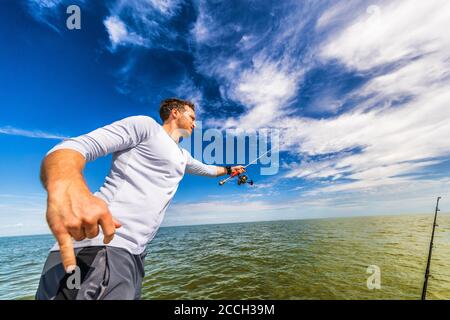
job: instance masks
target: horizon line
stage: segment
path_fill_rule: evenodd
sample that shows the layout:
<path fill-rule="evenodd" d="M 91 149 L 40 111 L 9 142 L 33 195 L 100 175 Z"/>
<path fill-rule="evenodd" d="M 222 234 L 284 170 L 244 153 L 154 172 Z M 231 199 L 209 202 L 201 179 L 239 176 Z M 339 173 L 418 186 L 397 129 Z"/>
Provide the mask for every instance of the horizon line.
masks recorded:
<path fill-rule="evenodd" d="M 286 219 L 264 220 L 243 221 L 229 222 L 210 223 L 188 224 L 173 225 L 161 226 L 160 229 L 165 228 L 187 227 L 192 226 L 206 226 L 232 224 L 240 224 L 262 222 L 277 222 L 288 221 L 311 220 L 339 219 L 363 218 L 366 217 L 389 217 L 403 215 L 420 215 L 433 214 L 431 213 L 425 213 L 423 212 L 419 213 L 415 213 L 407 212 L 409 213 L 385 214 L 373 214 L 350 216 L 344 216 L 322 217 L 314 217 L 302 218 Z M 52 235 L 52 233 L 38 233 L 36 234 L 8 235 L 0 235 L 0 238 L 29 237 L 34 236 L 43 236 Z M 439 214 L 450 214 L 450 212 L 442 212 Z"/>

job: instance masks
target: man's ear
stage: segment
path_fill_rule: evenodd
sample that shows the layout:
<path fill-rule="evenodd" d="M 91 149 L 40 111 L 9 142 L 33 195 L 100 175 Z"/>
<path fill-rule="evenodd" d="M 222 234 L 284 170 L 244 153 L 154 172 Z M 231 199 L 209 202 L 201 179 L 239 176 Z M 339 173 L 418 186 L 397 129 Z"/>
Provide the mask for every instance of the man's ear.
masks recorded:
<path fill-rule="evenodd" d="M 172 116 L 176 119 L 179 115 L 179 110 L 177 108 L 173 108 L 171 111 Z"/>

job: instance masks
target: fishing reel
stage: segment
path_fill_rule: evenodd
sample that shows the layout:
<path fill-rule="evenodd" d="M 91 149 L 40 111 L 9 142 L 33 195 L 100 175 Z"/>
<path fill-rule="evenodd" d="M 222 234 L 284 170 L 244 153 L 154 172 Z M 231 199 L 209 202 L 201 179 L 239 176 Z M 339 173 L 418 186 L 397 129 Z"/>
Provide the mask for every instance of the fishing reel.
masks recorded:
<path fill-rule="evenodd" d="M 232 174 L 229 177 L 219 182 L 219 185 L 223 185 L 229 180 L 235 177 L 237 177 L 237 184 L 240 185 L 244 184 L 248 184 L 252 186 L 254 184 L 253 180 L 249 180 L 248 176 L 244 174 L 238 174 L 237 172 Z"/>
<path fill-rule="evenodd" d="M 238 177 L 237 184 L 240 185 L 248 183 L 248 184 L 252 186 L 254 184 L 253 180 L 248 180 L 248 176 L 243 174 L 242 175 L 238 175 Z"/>

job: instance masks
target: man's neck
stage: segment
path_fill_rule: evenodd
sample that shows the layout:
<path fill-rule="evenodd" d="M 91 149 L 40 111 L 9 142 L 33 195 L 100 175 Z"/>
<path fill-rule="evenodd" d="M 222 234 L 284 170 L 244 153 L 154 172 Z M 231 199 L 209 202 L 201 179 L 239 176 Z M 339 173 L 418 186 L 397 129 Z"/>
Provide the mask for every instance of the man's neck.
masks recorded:
<path fill-rule="evenodd" d="M 179 143 L 180 138 L 180 134 L 179 130 L 177 130 L 178 128 L 175 123 L 171 122 L 167 122 L 162 125 L 163 128 L 172 139 L 177 143 Z"/>

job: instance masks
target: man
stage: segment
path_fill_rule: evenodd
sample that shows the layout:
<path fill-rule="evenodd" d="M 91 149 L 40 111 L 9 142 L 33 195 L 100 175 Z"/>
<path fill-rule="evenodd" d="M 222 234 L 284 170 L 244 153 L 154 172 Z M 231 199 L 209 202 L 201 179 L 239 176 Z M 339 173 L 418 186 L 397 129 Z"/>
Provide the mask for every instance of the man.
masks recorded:
<path fill-rule="evenodd" d="M 245 171 L 242 166 L 220 167 L 204 164 L 196 160 L 184 149 L 179 146 L 179 139 L 190 135 L 195 127 L 194 103 L 178 99 L 167 99 L 160 104 L 160 116 L 163 122 L 162 126 L 148 116 L 136 116 L 126 118 L 81 136 L 63 141 L 48 152 L 41 166 L 41 180 L 48 193 L 47 212 L 47 222 L 57 241 L 46 261 L 36 295 L 36 299 L 139 299 L 144 272 L 144 261 L 146 245 L 155 235 L 163 219 L 166 210 L 185 172 L 212 177 Z M 86 162 L 111 153 L 113 157 L 110 171 L 99 191 L 92 195 L 84 181 L 82 172 Z"/>

